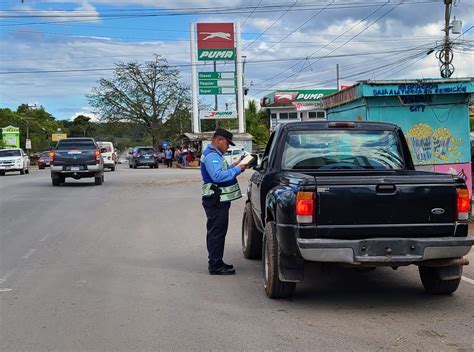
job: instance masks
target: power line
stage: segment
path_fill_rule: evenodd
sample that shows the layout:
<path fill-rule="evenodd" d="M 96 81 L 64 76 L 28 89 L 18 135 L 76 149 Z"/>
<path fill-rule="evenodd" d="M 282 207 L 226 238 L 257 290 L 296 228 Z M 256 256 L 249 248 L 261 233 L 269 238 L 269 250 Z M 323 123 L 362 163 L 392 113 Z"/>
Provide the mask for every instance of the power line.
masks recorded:
<path fill-rule="evenodd" d="M 283 17 L 297 4 L 298 0 L 295 0 L 293 4 L 284 12 L 273 22 L 250 43 L 246 45 L 243 49 L 244 50 L 248 49 L 251 46 L 261 37 L 271 28 Z"/>
<path fill-rule="evenodd" d="M 43 70 L 27 71 L 0 71 L 0 75 L 23 74 L 55 73 L 76 72 L 84 72 L 107 71 L 114 70 L 117 68 L 86 68 L 77 69 L 72 69 Z M 327 56 L 321 58 L 331 58 L 352 57 L 356 56 L 377 55 L 383 54 L 392 53 L 406 52 L 406 48 L 401 50 L 382 51 L 368 52 L 364 52 L 347 54 L 343 54 Z M 299 61 L 302 60 L 301 56 L 296 58 L 278 59 L 259 60 L 251 61 L 247 61 L 247 64 L 260 64 L 272 62 Z M 192 64 L 169 64 L 168 67 L 192 67 Z M 202 66 L 205 64 L 196 64 L 196 66 Z"/>
<path fill-rule="evenodd" d="M 379 10 L 386 5 L 382 5 L 370 13 L 365 17 L 363 19 L 358 21 L 352 26 L 339 35 L 334 39 L 322 47 L 316 50 L 310 54 L 311 55 L 306 56 L 304 60 L 306 60 L 325 48 L 333 43 L 338 39 L 355 28 L 360 24 L 369 18 Z M 263 83 L 273 80 L 277 77 L 278 77 L 290 71 L 298 65 L 300 63 L 296 63 L 285 70 L 274 76 L 262 82 Z M 282 80 L 281 80 L 274 84 L 278 84 L 284 81 L 293 76 L 293 72 Z M 303 65 L 300 70 L 300 72 L 303 68 Z"/>

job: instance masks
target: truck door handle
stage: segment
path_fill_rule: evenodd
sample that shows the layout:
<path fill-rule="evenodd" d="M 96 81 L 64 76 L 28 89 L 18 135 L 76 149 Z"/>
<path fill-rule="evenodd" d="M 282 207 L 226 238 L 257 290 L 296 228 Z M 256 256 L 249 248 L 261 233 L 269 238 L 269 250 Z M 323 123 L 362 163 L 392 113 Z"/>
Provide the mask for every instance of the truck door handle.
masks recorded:
<path fill-rule="evenodd" d="M 377 185 L 376 188 L 376 193 L 379 194 L 393 194 L 397 192 L 397 189 L 395 185 L 389 184 L 385 184 L 381 185 Z"/>

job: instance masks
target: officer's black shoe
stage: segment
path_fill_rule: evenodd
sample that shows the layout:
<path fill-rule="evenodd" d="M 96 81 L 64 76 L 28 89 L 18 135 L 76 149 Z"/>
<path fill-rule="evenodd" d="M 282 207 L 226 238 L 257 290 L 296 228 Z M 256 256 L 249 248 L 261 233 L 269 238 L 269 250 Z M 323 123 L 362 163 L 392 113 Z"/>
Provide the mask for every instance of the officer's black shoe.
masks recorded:
<path fill-rule="evenodd" d="M 209 269 L 209 274 L 212 275 L 235 275 L 235 270 L 233 269 L 227 268 L 223 266 L 222 267 L 215 269 Z"/>
<path fill-rule="evenodd" d="M 235 267 L 233 265 L 229 264 L 223 263 L 223 267 L 224 267 L 228 269 L 232 269 Z"/>

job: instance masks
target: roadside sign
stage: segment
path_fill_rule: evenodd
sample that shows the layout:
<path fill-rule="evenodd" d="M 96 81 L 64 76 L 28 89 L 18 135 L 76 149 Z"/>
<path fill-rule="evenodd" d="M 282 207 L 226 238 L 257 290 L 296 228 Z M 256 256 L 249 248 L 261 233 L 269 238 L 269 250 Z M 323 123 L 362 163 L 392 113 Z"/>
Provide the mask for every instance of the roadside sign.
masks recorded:
<path fill-rule="evenodd" d="M 168 141 L 167 140 L 163 140 L 162 143 L 163 148 L 167 148 L 168 146 Z"/>
<path fill-rule="evenodd" d="M 235 60 L 234 37 L 234 23 L 197 23 L 198 45 L 198 60 L 204 61 L 207 60 L 213 61 L 222 60 Z"/>
<path fill-rule="evenodd" d="M 235 80 L 201 80 L 200 78 L 199 83 L 199 87 L 234 87 L 237 85 L 236 84 Z"/>
<path fill-rule="evenodd" d="M 198 60 L 203 61 L 216 61 L 231 60 L 235 60 L 235 50 L 233 49 L 199 49 L 198 52 Z"/>
<path fill-rule="evenodd" d="M 25 149 L 29 150 L 32 149 L 31 146 L 31 141 L 30 139 L 26 139 L 25 144 Z"/>
<path fill-rule="evenodd" d="M 52 139 L 50 139 L 54 142 L 58 141 L 62 139 L 66 139 L 67 138 L 67 134 L 59 133 L 53 133 L 52 135 Z"/>
<path fill-rule="evenodd" d="M 199 114 L 200 119 L 230 119 L 237 118 L 238 116 L 237 111 L 200 111 Z"/>
<path fill-rule="evenodd" d="M 204 95 L 216 95 L 235 94 L 236 92 L 235 87 L 221 87 L 201 88 L 200 86 L 199 90 L 199 94 Z"/>
<path fill-rule="evenodd" d="M 16 127 L 9 125 L 9 126 L 2 128 L 2 139 L 5 146 L 5 147 L 18 148 L 20 147 L 20 128 Z"/>
<path fill-rule="evenodd" d="M 198 73 L 198 77 L 201 81 L 201 79 L 235 79 L 235 72 L 200 72 Z"/>

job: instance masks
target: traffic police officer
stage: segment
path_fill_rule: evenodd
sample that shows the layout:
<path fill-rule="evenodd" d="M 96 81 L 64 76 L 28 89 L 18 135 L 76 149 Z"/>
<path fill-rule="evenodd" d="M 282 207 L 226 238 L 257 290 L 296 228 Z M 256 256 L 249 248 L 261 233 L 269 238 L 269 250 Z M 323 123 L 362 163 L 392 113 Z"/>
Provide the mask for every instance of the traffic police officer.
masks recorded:
<path fill-rule="evenodd" d="M 225 239 L 228 227 L 228 221 L 230 205 L 231 201 L 241 198 L 242 196 L 236 177 L 249 166 L 236 163 L 230 166 L 222 156 L 228 149 L 230 145 L 236 145 L 232 142 L 233 134 L 226 130 L 222 129 L 217 129 L 214 134 L 212 142 L 203 153 L 201 157 L 201 173 L 203 181 L 202 192 L 202 202 L 207 218 L 207 238 L 208 260 L 208 267 L 210 275 L 231 275 L 236 274 L 233 266 L 223 262 Z"/>

